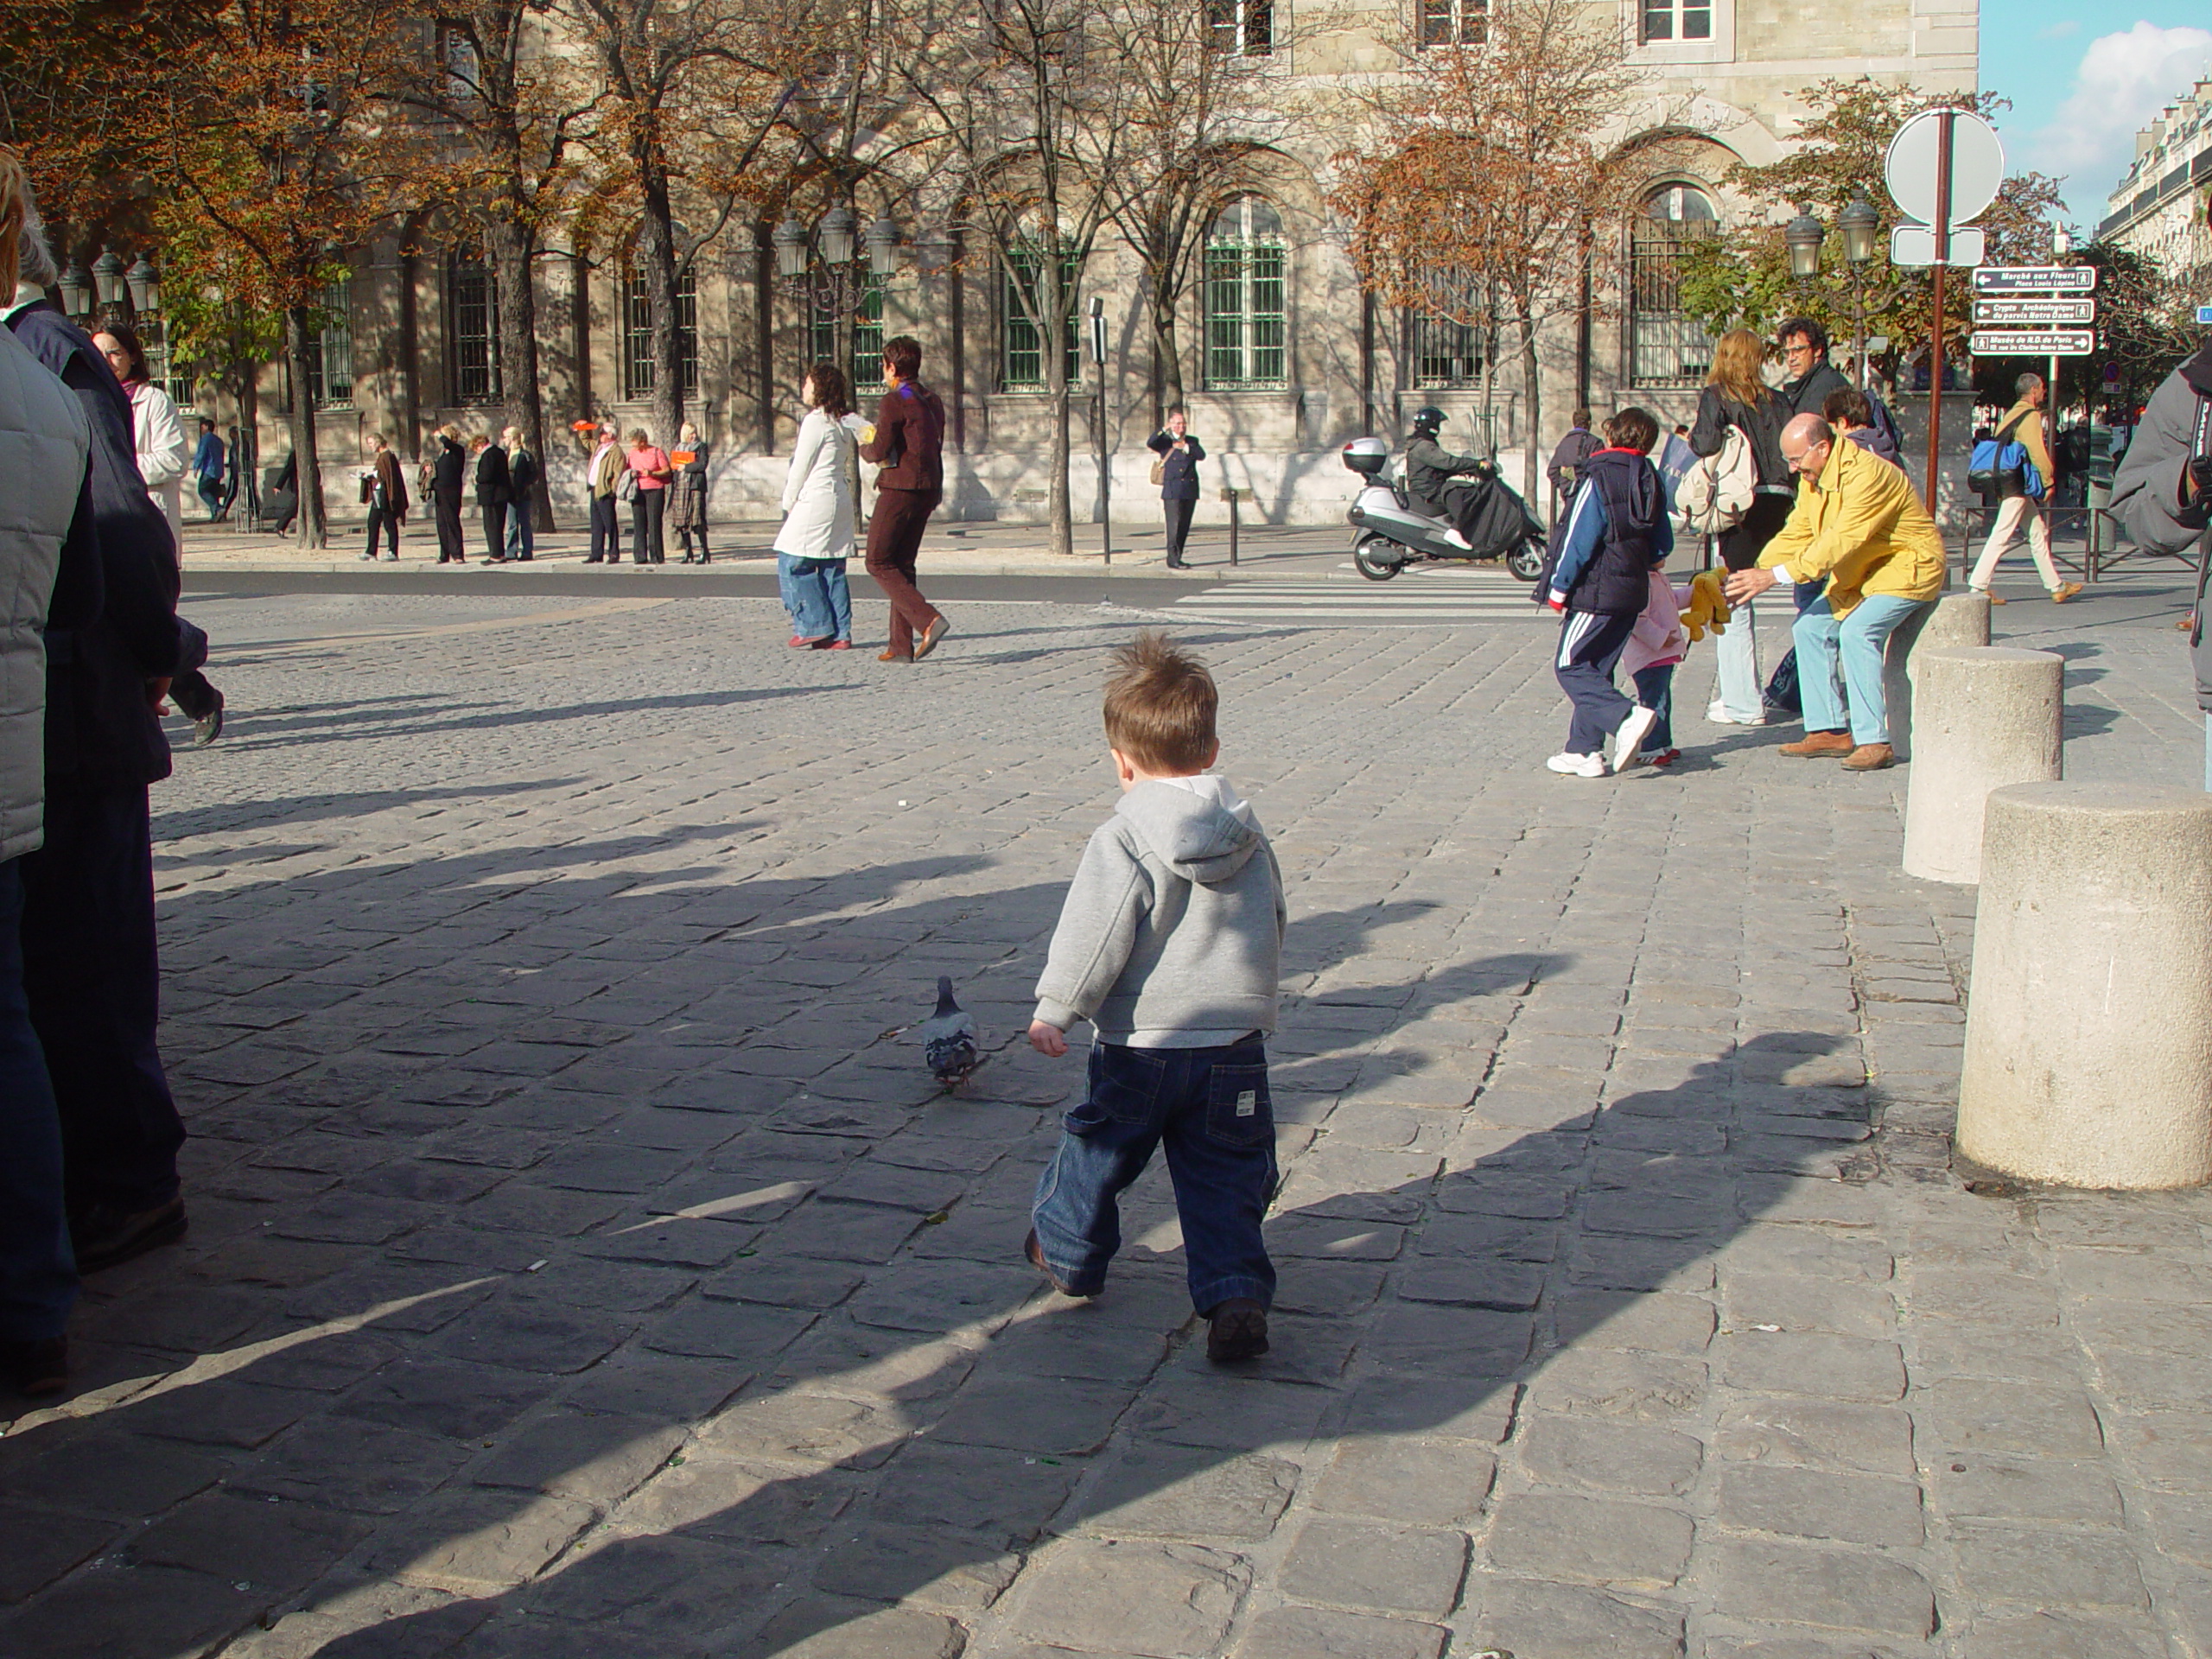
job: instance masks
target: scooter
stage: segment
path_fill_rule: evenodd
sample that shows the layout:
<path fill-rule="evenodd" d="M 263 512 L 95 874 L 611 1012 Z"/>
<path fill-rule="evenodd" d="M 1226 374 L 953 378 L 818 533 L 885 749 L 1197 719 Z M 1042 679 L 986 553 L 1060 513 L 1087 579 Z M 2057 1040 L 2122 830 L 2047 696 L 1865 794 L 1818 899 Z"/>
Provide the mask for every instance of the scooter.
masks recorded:
<path fill-rule="evenodd" d="M 1470 549 L 1446 537 L 1452 523 L 1416 506 L 1405 487 L 1402 474 L 1389 472 L 1390 448 L 1385 440 L 1370 436 L 1354 440 L 1343 447 L 1343 464 L 1365 480 L 1346 517 L 1355 531 L 1351 555 L 1360 575 L 1376 582 L 1391 580 L 1414 562 L 1502 562 L 1517 580 L 1533 583 L 1541 573 L 1546 550 L 1546 531 L 1488 461 L 1479 464 L 1471 484 L 1479 493 Z"/>

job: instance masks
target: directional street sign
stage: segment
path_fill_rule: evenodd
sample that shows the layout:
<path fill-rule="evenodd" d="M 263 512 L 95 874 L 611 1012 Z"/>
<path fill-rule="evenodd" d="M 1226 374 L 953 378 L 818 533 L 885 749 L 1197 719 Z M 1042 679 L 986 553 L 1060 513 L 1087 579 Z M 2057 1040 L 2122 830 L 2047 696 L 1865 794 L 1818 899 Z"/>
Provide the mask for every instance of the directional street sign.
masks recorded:
<path fill-rule="evenodd" d="M 2053 330 L 2023 328 L 1975 329 L 1969 336 L 1969 351 L 1976 356 L 2056 356 L 2090 354 L 2097 348 L 2094 329 Z"/>
<path fill-rule="evenodd" d="M 2016 295 L 2090 293 L 2097 285 L 2097 270 L 2092 266 L 1980 266 L 1973 273 L 1974 291 L 1982 295 Z"/>
<path fill-rule="evenodd" d="M 1977 326 L 2009 325 L 2088 324 L 2095 321 L 2096 303 L 2093 298 L 2067 299 L 1976 299 L 1974 308 L 1974 321 Z"/>

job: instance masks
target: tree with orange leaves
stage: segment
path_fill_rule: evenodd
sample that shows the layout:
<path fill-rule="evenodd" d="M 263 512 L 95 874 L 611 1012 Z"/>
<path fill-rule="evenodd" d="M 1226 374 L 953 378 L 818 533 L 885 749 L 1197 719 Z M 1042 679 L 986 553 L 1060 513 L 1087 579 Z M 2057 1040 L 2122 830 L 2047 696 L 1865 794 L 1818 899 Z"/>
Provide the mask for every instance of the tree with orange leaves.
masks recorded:
<path fill-rule="evenodd" d="M 1535 498 L 1541 417 L 1540 338 L 1590 303 L 1583 283 L 1596 228 L 1624 210 L 1629 181 L 1615 151 L 1643 76 L 1630 64 L 1622 22 L 1609 9 L 1597 16 L 1582 0 L 1520 0 L 1489 10 L 1483 38 L 1410 53 L 1404 73 L 1370 87 L 1367 102 L 1388 145 L 1339 154 L 1334 204 L 1351 226 L 1351 255 L 1363 285 L 1391 304 L 1510 338 L 1519 354 L 1526 412 L 1523 493 Z"/>

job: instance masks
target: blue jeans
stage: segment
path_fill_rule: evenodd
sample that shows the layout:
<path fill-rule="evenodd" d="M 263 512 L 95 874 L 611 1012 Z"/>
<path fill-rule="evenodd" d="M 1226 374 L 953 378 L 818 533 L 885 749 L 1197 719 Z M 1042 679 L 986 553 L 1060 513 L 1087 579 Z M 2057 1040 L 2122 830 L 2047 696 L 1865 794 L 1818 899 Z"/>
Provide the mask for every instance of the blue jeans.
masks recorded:
<path fill-rule="evenodd" d="M 843 559 L 810 559 L 779 554 L 778 563 L 779 594 L 798 637 L 810 639 L 830 638 L 849 640 L 851 634 L 851 601 Z"/>
<path fill-rule="evenodd" d="M 531 506 L 528 502 L 517 502 L 510 505 L 505 552 L 509 559 L 532 560 L 534 553 L 534 526 L 531 521 Z"/>
<path fill-rule="evenodd" d="M 1656 717 L 1641 747 L 1647 753 L 1660 753 L 1675 747 L 1671 726 L 1671 686 L 1676 664 L 1654 664 L 1636 671 L 1632 677 L 1640 704 L 1653 710 Z"/>
<path fill-rule="evenodd" d="M 1063 1118 L 1064 1135 L 1039 1182 L 1032 1217 L 1046 1262 L 1061 1284 L 1078 1294 L 1096 1294 L 1121 1242 L 1117 1198 L 1143 1171 L 1163 1141 L 1183 1236 L 1190 1294 L 1202 1315 L 1233 1297 L 1270 1305 L 1276 1276 L 1262 1243 L 1262 1221 L 1277 1181 L 1274 1137 L 1264 1043 L 1256 1036 L 1232 1045 L 1192 1049 L 1142 1049 L 1100 1042 L 1090 1050 L 1087 1097 Z"/>
<path fill-rule="evenodd" d="M 1800 613 L 1792 629 L 1797 652 L 1804 731 L 1849 731 L 1856 745 L 1890 743 L 1884 687 L 1885 653 L 1889 635 L 1901 624 L 1934 604 L 1890 595 L 1866 595 L 1844 619 L 1836 619 L 1825 596 Z M 1843 700 L 1847 687 L 1849 708 L 1847 718 Z"/>
<path fill-rule="evenodd" d="M 0 1340 L 39 1341 L 60 1334 L 77 1295 L 77 1280 L 66 1218 L 60 1118 L 42 1050 L 28 1014 L 19 935 L 23 899 L 20 859 L 0 861 Z"/>

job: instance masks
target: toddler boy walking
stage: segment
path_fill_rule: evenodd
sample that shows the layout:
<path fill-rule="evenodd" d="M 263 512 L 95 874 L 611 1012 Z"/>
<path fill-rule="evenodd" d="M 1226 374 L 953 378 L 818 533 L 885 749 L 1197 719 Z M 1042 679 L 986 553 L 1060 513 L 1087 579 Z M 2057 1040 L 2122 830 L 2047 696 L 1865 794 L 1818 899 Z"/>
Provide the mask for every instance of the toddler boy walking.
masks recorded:
<path fill-rule="evenodd" d="M 1176 1196 L 1193 1306 L 1209 1322 L 1208 1357 L 1222 1363 L 1265 1353 L 1275 1274 L 1263 1245 L 1261 1223 L 1278 1179 L 1264 1038 L 1274 1027 L 1285 910 L 1279 867 L 1252 810 L 1220 777 L 1205 775 L 1218 757 L 1217 688 L 1205 666 L 1155 632 L 1145 632 L 1118 651 L 1104 701 L 1105 733 L 1123 794 L 1112 818 L 1091 836 L 1064 906 L 1040 981 L 1030 1042 L 1043 1054 L 1065 1055 L 1065 1031 L 1085 1018 L 1096 1027 L 1085 1100 L 1065 1116 L 1062 1140 L 1039 1180 L 1025 1253 L 1059 1291 L 1074 1297 L 1096 1296 L 1121 1241 L 1117 1200 L 1163 1143 Z"/>

